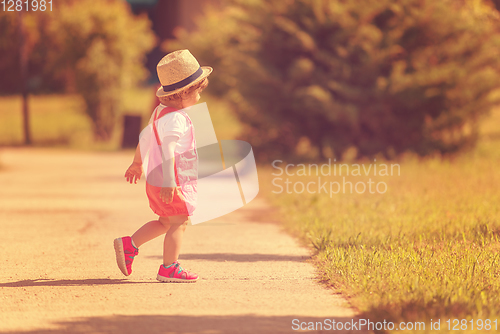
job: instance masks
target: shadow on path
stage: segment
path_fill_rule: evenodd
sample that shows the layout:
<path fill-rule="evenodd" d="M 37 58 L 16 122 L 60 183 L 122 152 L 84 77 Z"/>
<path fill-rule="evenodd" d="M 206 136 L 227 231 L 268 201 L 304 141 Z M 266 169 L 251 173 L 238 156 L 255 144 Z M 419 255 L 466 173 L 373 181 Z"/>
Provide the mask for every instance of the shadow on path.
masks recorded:
<path fill-rule="evenodd" d="M 152 282 L 144 281 L 132 281 L 125 279 L 92 279 L 70 280 L 69 279 L 63 280 L 41 279 L 34 280 L 25 280 L 14 282 L 0 283 L 0 287 L 34 287 L 49 286 L 53 287 L 58 286 L 79 286 L 102 285 L 130 284 L 148 284 Z"/>
<path fill-rule="evenodd" d="M 303 329 L 307 330 L 308 324 L 312 322 L 318 326 L 324 326 L 325 318 L 297 316 L 259 316 L 251 315 L 204 316 L 160 315 L 141 315 L 135 316 L 117 315 L 106 317 L 98 317 L 80 318 L 73 321 L 56 322 L 57 329 L 40 329 L 29 331 L 14 331 L 8 332 L 0 331 L 3 334 L 36 334 L 54 334 L 71 333 L 75 334 L 88 333 L 109 333 L 132 334 L 142 333 L 153 334 L 157 333 L 182 334 L 194 333 L 205 334 L 212 334 L 229 333 L 233 334 L 246 333 L 256 334 L 273 333 L 290 333 L 297 332 L 298 323 L 303 323 Z M 334 318 L 335 322 L 352 323 L 352 318 Z M 332 329 L 318 327 L 316 332 L 330 332 Z M 336 333 L 348 333 L 344 330 L 335 330 Z M 297 329 L 293 331 L 292 325 Z M 294 319 L 298 320 L 292 323 Z"/>

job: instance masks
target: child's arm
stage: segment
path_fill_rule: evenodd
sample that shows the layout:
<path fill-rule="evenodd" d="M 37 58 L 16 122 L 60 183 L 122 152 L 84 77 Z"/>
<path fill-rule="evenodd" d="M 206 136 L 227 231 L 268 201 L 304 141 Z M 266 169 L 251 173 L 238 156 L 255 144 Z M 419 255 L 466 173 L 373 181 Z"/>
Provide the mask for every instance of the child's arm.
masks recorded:
<path fill-rule="evenodd" d="M 179 138 L 178 136 L 169 135 L 164 138 L 162 142 L 163 164 L 162 163 L 163 179 L 163 183 L 162 188 L 160 192 L 160 199 L 164 202 L 168 204 L 173 201 L 174 191 L 178 191 L 176 182 L 175 177 L 175 163 L 174 156 L 175 147 Z"/>
<path fill-rule="evenodd" d="M 129 168 L 127 170 L 125 174 L 125 176 L 127 180 L 127 182 L 136 184 L 138 180 L 140 180 L 143 171 L 142 168 L 142 161 L 140 149 L 140 144 L 138 144 L 133 161 Z"/>

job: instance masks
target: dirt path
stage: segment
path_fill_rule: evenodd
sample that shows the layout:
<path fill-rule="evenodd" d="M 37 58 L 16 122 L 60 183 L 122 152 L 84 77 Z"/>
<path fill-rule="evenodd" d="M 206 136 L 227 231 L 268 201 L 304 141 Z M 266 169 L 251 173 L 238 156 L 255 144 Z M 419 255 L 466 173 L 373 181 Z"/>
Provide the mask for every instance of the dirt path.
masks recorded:
<path fill-rule="evenodd" d="M 156 282 L 155 277 L 161 261 L 162 239 L 158 238 L 143 246 L 134 264 L 132 276 L 125 278 L 116 266 L 112 242 L 115 237 L 132 234 L 142 223 L 156 218 L 148 208 L 143 181 L 138 185 L 127 185 L 122 176 L 131 159 L 131 153 L 87 153 L 57 150 L 25 149 L 2 149 L 0 153 L 0 223 L 3 232 L 0 238 L 0 333 L 285 333 L 292 333 L 292 320 L 321 322 L 326 318 L 349 322 L 354 314 L 340 298 L 318 283 L 313 266 L 307 262 L 310 254 L 275 224 L 269 222 L 268 207 L 259 197 L 244 208 L 216 220 L 188 227 L 180 259 L 183 266 L 199 274 L 201 280 L 194 284 L 164 284 Z"/>

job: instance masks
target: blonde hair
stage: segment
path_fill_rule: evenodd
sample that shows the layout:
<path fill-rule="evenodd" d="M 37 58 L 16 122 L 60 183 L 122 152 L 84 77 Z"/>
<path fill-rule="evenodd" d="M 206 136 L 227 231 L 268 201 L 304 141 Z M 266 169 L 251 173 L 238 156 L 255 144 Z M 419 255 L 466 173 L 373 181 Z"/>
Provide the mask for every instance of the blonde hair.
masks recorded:
<path fill-rule="evenodd" d="M 167 104 L 172 102 L 176 103 L 180 102 L 193 93 L 198 90 L 200 90 L 200 92 L 206 88 L 208 84 L 208 78 L 205 78 L 199 82 L 179 92 L 166 96 L 159 97 L 159 101 L 163 104 Z"/>

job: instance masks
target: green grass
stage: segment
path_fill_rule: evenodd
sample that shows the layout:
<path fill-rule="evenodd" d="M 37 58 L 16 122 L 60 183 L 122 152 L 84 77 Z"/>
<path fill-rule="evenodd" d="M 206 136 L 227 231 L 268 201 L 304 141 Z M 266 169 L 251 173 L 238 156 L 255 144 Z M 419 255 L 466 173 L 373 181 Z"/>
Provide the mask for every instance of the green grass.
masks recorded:
<path fill-rule="evenodd" d="M 67 95 L 52 95 L 48 96 L 30 96 L 29 100 L 31 133 L 33 142 L 38 145 L 69 145 L 90 131 L 90 124 L 88 118 L 82 113 L 82 102 L 77 96 Z M 23 143 L 22 104 L 21 96 L 8 96 L 6 97 L 0 97 L 0 145 L 20 145 Z"/>
<path fill-rule="evenodd" d="M 118 115 L 115 130 L 110 142 L 99 142 L 94 140 L 91 120 L 85 113 L 82 99 L 77 95 L 31 95 L 29 98 L 30 124 L 33 146 L 62 146 L 80 149 L 114 150 L 120 147 L 122 132 L 122 126 L 121 115 Z M 21 96 L 1 96 L 0 101 L 0 145 L 7 146 L 23 145 L 24 140 L 22 118 L 22 103 Z M 154 102 L 154 88 L 138 88 L 128 91 L 123 97 L 123 114 L 141 115 L 145 124 Z"/>
<path fill-rule="evenodd" d="M 386 182 L 388 191 L 384 194 L 354 193 L 341 194 L 318 193 L 318 175 L 301 176 L 273 175 L 280 171 L 269 166 L 260 169 L 262 191 L 280 209 L 281 219 L 286 228 L 315 250 L 314 260 L 320 270 L 323 279 L 345 295 L 361 313 L 361 317 L 373 321 L 427 321 L 441 319 L 441 332 L 448 332 L 444 322 L 449 319 L 500 319 L 500 185 L 498 167 L 500 163 L 499 109 L 483 125 L 483 136 L 476 150 L 451 160 L 444 160 L 439 157 L 421 159 L 408 155 L 397 162 L 401 167 L 401 175 L 385 176 L 362 176 L 347 176 L 346 180 L 352 182 Z M 313 182 L 310 193 L 279 192 L 287 179 L 300 192 L 302 188 L 299 183 Z M 321 183 L 338 181 L 342 186 L 342 176 L 320 176 Z M 377 160 L 378 169 L 385 162 Z M 364 161 L 366 168 L 372 162 Z M 297 167 L 289 171 L 299 172 Z"/>
<path fill-rule="evenodd" d="M 91 119 L 84 113 L 82 99 L 76 95 L 37 95 L 29 97 L 30 119 L 30 126 L 33 145 L 38 146 L 62 146 L 80 149 L 115 150 L 120 147 L 123 131 L 121 115 L 118 115 L 115 130 L 110 142 L 97 142 L 93 139 Z M 15 146 L 22 145 L 24 141 L 22 118 L 22 103 L 21 96 L 0 96 L 0 146 Z M 218 139 L 233 139 L 240 132 L 240 125 L 223 102 L 203 93 L 203 99 L 199 102 L 207 102 Z M 146 126 L 152 111 L 156 104 L 155 87 L 144 87 L 128 91 L 123 97 L 123 114 L 140 115 L 143 120 L 143 126 Z"/>

